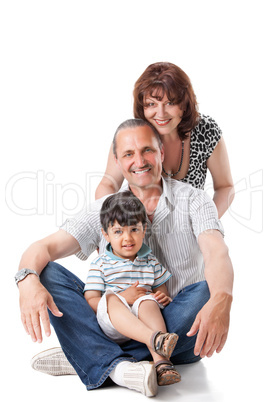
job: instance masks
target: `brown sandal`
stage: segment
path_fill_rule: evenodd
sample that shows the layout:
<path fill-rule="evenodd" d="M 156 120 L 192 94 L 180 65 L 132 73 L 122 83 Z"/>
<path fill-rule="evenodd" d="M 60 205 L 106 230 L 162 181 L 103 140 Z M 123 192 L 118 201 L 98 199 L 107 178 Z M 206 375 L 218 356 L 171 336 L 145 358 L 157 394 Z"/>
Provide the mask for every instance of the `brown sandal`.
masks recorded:
<path fill-rule="evenodd" d="M 174 333 L 162 333 L 161 331 L 157 331 L 159 332 L 154 333 L 151 339 L 151 346 L 154 352 L 168 359 L 170 359 L 170 358 L 178 340 L 178 335 Z"/>
<path fill-rule="evenodd" d="M 181 381 L 181 377 L 179 373 L 176 369 L 174 365 L 169 361 L 163 360 L 159 361 L 155 364 L 155 365 L 157 376 L 157 381 L 159 386 L 169 385 L 180 382 Z"/>

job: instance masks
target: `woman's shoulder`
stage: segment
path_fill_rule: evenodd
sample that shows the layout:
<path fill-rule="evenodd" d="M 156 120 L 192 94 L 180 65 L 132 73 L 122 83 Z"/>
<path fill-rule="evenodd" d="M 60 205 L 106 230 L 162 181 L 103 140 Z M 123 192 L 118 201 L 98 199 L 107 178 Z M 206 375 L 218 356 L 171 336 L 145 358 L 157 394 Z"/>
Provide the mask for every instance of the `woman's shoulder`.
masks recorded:
<path fill-rule="evenodd" d="M 214 138 L 218 141 L 220 138 L 222 134 L 222 132 L 219 126 L 215 120 L 210 116 L 208 115 L 201 114 L 200 113 L 198 122 L 196 126 L 193 131 L 193 135 L 195 134 L 197 137 L 197 139 L 202 140 L 203 136 L 205 138 Z"/>
<path fill-rule="evenodd" d="M 212 128 L 219 129 L 219 127 L 217 123 L 211 116 L 199 113 L 199 119 L 197 124 L 195 128 L 205 130 L 211 130 Z"/>
<path fill-rule="evenodd" d="M 221 138 L 222 132 L 220 128 L 216 122 L 211 116 L 200 114 L 200 118 L 198 123 L 191 134 L 191 147 L 199 153 L 202 152 L 206 161 L 210 156 L 214 150 Z"/>

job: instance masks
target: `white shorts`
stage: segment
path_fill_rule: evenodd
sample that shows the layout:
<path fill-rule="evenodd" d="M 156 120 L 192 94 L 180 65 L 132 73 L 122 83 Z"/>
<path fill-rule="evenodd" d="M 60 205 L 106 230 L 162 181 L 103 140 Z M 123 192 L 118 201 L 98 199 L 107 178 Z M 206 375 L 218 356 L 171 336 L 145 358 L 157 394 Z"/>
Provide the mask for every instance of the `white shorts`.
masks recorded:
<path fill-rule="evenodd" d="M 126 342 L 131 339 L 126 337 L 117 331 L 112 324 L 107 310 L 107 302 L 106 295 L 111 294 L 115 294 L 132 313 L 138 318 L 138 312 L 140 303 L 145 300 L 152 300 L 156 302 L 162 310 L 163 305 L 157 302 L 154 297 L 150 294 L 141 297 L 136 300 L 132 306 L 129 305 L 124 297 L 119 294 L 114 292 L 111 290 L 107 290 L 103 295 L 98 305 L 97 312 L 97 320 L 102 330 L 106 335 L 108 337 L 113 340 L 118 344 Z"/>

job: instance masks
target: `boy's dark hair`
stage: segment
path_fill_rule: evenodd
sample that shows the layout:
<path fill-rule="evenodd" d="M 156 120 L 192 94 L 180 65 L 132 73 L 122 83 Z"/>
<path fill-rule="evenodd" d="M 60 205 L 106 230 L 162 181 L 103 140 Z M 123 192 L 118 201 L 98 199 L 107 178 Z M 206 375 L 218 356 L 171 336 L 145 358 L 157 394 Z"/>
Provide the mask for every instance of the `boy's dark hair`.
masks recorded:
<path fill-rule="evenodd" d="M 141 222 L 144 228 L 146 224 L 146 211 L 141 201 L 130 191 L 125 191 L 123 192 L 119 192 L 110 196 L 103 201 L 102 207 L 100 213 L 100 219 L 102 227 L 106 233 L 109 225 L 113 226 L 116 220 L 121 226 L 131 226 Z"/>

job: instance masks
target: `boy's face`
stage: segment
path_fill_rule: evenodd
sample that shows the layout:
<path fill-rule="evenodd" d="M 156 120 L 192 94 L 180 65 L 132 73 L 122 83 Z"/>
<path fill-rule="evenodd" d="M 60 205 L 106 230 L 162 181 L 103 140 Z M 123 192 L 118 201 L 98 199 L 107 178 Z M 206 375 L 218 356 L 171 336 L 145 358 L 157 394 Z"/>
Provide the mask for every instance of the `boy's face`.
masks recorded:
<path fill-rule="evenodd" d="M 109 225 L 107 232 L 107 234 L 102 228 L 102 232 L 106 240 L 111 243 L 114 255 L 124 259 L 129 259 L 133 261 L 135 258 L 142 245 L 145 234 L 146 228 L 143 228 L 141 221 L 135 225 L 131 226 L 121 226 L 116 220 L 113 226 Z"/>

